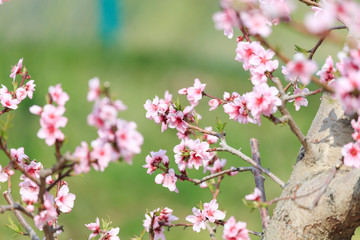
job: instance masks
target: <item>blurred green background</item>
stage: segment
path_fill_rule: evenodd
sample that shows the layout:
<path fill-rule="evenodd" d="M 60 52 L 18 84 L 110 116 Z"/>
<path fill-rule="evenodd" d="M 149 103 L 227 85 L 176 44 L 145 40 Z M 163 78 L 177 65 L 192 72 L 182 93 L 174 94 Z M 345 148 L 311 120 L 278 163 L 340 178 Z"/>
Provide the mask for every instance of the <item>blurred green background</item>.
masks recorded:
<path fill-rule="evenodd" d="M 112 163 L 104 173 L 92 171 L 88 174 L 68 179 L 70 191 L 77 196 L 72 213 L 60 215 L 59 220 L 65 231 L 59 239 L 87 239 L 90 233 L 83 224 L 94 222 L 96 217 L 112 220 L 114 227 L 120 227 L 120 238 L 125 240 L 140 234 L 145 212 L 160 207 L 168 207 L 173 209 L 180 222 L 185 222 L 185 218 L 200 201 L 209 202 L 212 196 L 207 189 L 201 189 L 187 182 L 177 182 L 179 194 L 171 192 L 154 182 L 155 173 L 150 176 L 142 166 L 149 152 L 166 149 L 171 160 L 173 154 L 172 149 L 179 141 L 172 129 L 161 134 L 159 125 L 145 118 L 144 102 L 156 95 L 162 97 L 166 89 L 172 92 L 176 99 L 178 89 L 191 86 L 196 76 L 207 85 L 206 92 L 221 97 L 224 91 L 243 93 L 252 89 L 251 84 L 240 63 L 234 61 L 236 44 L 235 40 L 228 40 L 221 31 L 215 31 L 212 16 L 219 8 L 217 1 L 197 0 L 168 1 L 156 0 L 147 1 L 135 0 L 116 1 L 117 9 L 110 7 L 102 9 L 101 1 L 79 0 L 75 1 L 11 0 L 0 6 L 0 69 L 1 83 L 10 87 L 10 65 L 14 65 L 23 56 L 25 65 L 37 85 L 33 100 L 22 102 L 18 110 L 11 113 L 14 117 L 13 127 L 9 132 L 9 147 L 17 148 L 23 146 L 28 157 L 42 162 L 47 168 L 55 162 L 54 149 L 36 137 L 39 126 L 39 119 L 27 111 L 32 104 L 44 105 L 48 86 L 60 83 L 70 97 L 67 107 L 68 126 L 63 130 L 68 139 L 62 151 L 73 151 L 82 140 L 89 142 L 96 138 L 96 130 L 86 125 L 86 118 L 93 106 L 86 99 L 89 79 L 97 75 L 101 80 L 110 82 L 112 94 L 123 101 L 129 109 L 121 114 L 121 118 L 135 121 L 144 137 L 144 143 L 141 154 L 135 157 L 131 166 L 125 163 Z M 203 118 L 201 126 L 214 126 L 216 116 L 227 123 L 228 143 L 250 155 L 249 138 L 254 137 L 259 139 L 263 166 L 268 168 L 285 181 L 289 177 L 300 146 L 297 140 L 290 132 L 287 126 L 274 126 L 264 118 L 261 127 L 254 125 L 241 125 L 229 120 L 222 110 L 209 112 L 206 100 L 201 102 L 198 109 Z M 254 181 L 250 172 L 224 179 L 218 200 L 220 208 L 227 209 L 227 218 L 234 215 L 237 220 L 246 221 L 250 230 L 262 231 L 258 211 L 252 212 L 242 204 L 242 198 L 254 190 Z M 275 27 L 270 40 L 291 58 L 294 53 L 294 43 L 310 50 L 317 40 L 297 33 L 287 26 Z M 319 96 L 309 97 L 310 106 L 298 112 L 291 111 L 303 132 L 307 132 L 319 103 Z M 176 228 L 166 233 L 167 239 L 208 239 L 208 234 L 205 230 L 198 234 L 189 229 Z M 328 54 L 335 56 L 340 47 L 332 44 L 324 44 L 315 58 L 321 66 Z M 8 215 L 14 219 L 13 214 L 3 214 L 0 219 L 0 239 L 11 239 L 12 232 L 5 227 Z M 280 188 L 267 179 L 266 184 L 267 198 L 271 199 L 280 195 Z M 243 161 L 221 152 L 220 157 L 228 159 L 228 166 L 248 166 Z M 7 158 L 1 155 L 0 162 L 2 166 L 7 165 Z M 110 22 L 110 29 L 101 23 L 104 19 Z M 222 227 L 216 235 L 221 239 Z M 6 191 L 6 184 L 1 184 L 2 191 Z M 19 195 L 15 185 L 14 198 Z M 301 13 L 294 17 L 301 21 Z M 16 235 L 15 239 L 28 239 Z M 0 204 L 5 204 L 4 199 L 0 199 Z M 186 105 L 186 98 L 180 98 Z M 109 16 L 101 16 L 102 11 Z M 169 165 L 175 167 L 174 161 Z"/>

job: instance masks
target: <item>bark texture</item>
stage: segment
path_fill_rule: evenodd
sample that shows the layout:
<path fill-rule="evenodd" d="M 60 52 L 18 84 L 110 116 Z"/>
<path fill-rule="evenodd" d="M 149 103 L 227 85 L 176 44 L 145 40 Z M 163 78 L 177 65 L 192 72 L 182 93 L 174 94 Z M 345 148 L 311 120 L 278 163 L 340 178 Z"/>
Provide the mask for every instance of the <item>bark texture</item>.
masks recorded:
<path fill-rule="evenodd" d="M 311 144 L 311 150 L 305 153 L 301 152 L 295 165 L 291 176 L 282 193 L 281 197 L 292 196 L 296 192 L 297 197 L 312 192 L 314 193 L 308 196 L 294 200 L 279 201 L 275 209 L 270 224 L 265 230 L 263 239 L 270 240 L 280 240 L 284 239 L 288 240 L 299 239 L 337 239 L 342 240 L 351 239 L 356 227 L 360 225 L 360 170 L 347 167 L 343 165 L 339 168 L 319 200 L 318 205 L 311 210 L 301 207 L 302 206 L 310 207 L 313 203 L 319 192 L 314 190 L 322 187 L 334 170 L 335 165 L 342 159 L 341 149 L 346 144 L 353 141 L 351 135 L 353 132 L 350 122 L 352 116 L 346 116 L 343 111 L 339 102 L 332 100 L 329 94 L 324 94 L 318 111 L 314 119 L 306 138 Z"/>

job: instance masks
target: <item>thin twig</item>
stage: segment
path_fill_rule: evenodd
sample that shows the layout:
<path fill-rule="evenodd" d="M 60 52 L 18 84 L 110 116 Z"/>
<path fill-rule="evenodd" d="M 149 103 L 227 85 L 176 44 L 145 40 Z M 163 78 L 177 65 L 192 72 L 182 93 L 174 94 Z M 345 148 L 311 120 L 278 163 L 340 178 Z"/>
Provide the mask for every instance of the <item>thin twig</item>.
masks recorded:
<path fill-rule="evenodd" d="M 262 233 L 253 231 L 252 230 L 248 230 L 248 233 L 259 237 L 262 237 L 264 235 Z"/>
<path fill-rule="evenodd" d="M 14 169 L 17 169 L 22 172 L 25 176 L 38 185 L 40 184 L 38 180 L 33 176 L 31 175 L 21 167 L 17 161 L 11 155 L 10 151 L 8 150 L 6 141 L 1 137 L 0 138 L 0 147 L 7 156 L 11 162 L 12 166 L 13 164 Z"/>
<path fill-rule="evenodd" d="M 279 78 L 271 76 L 271 79 L 279 90 L 282 101 L 282 103 L 279 107 L 278 106 L 279 110 L 283 116 L 287 116 L 288 120 L 287 123 L 288 123 L 291 130 L 294 134 L 299 140 L 303 147 L 304 147 L 305 151 L 308 151 L 310 147 L 306 139 L 305 135 L 301 132 L 300 128 L 299 128 L 289 112 L 286 108 L 286 102 L 284 99 L 285 96 L 286 98 L 286 94 Z"/>
<path fill-rule="evenodd" d="M 298 98 L 304 98 L 308 96 L 314 95 L 321 92 L 324 89 L 317 89 L 317 90 L 306 93 L 300 93 L 288 96 L 287 95 L 283 97 L 283 100 L 287 101 L 292 100 Z"/>
<path fill-rule="evenodd" d="M 258 169 L 269 177 L 282 188 L 286 187 L 285 186 L 285 183 L 275 175 L 271 172 L 269 170 L 265 169 L 261 166 L 260 166 L 253 160 L 249 157 L 247 156 L 239 150 L 233 148 L 229 146 L 226 142 L 225 138 L 222 138 L 220 144 L 221 147 L 216 149 L 218 151 L 223 151 L 231 153 L 239 157 L 250 164 Z"/>
<path fill-rule="evenodd" d="M 216 240 L 214 231 L 208 222 L 207 220 L 205 223 L 208 230 L 209 231 L 211 240 Z"/>
<path fill-rule="evenodd" d="M 219 139 L 223 137 L 223 134 L 215 132 L 216 131 L 211 131 L 205 130 L 201 128 L 194 125 L 188 123 L 188 128 L 191 129 L 198 131 L 198 132 L 206 134 L 215 136 L 219 138 Z"/>
<path fill-rule="evenodd" d="M 25 219 L 19 210 L 15 210 L 15 208 L 13 211 L 16 217 L 19 221 L 22 226 L 24 227 L 28 234 L 31 238 L 31 240 L 40 240 L 36 233 Z M 7 202 L 11 205 L 15 205 L 14 201 L 11 196 L 6 190 L 3 194 Z"/>
<path fill-rule="evenodd" d="M 255 181 L 256 188 L 258 188 L 261 192 L 261 201 L 266 202 L 265 188 L 264 183 L 265 179 L 261 172 L 261 171 L 256 168 L 253 168 L 253 173 Z M 259 150 L 259 143 L 257 139 L 251 137 L 250 141 L 252 156 L 253 160 L 260 166 L 261 166 L 261 160 Z M 268 209 L 266 207 L 262 207 L 260 208 L 259 208 L 262 224 L 263 230 L 268 226 L 270 218 L 269 215 Z"/>
<path fill-rule="evenodd" d="M 310 60 L 312 59 L 316 51 L 323 42 L 325 40 L 332 30 L 345 29 L 347 29 L 348 28 L 344 25 L 340 25 L 342 26 L 336 26 L 329 29 L 324 32 L 319 40 L 313 48 L 308 51 L 310 54 L 308 58 Z"/>
<path fill-rule="evenodd" d="M 304 3 L 309 6 L 313 6 L 320 7 L 320 4 L 314 1 L 310 0 L 299 0 L 299 1 Z"/>
<path fill-rule="evenodd" d="M 232 168 L 215 173 L 207 176 L 199 180 L 200 179 L 192 179 L 192 182 L 196 185 L 200 184 L 204 182 L 220 176 L 222 176 L 229 173 L 233 172 L 237 172 L 252 171 L 253 169 L 253 167 L 238 167 L 236 168 Z"/>
<path fill-rule="evenodd" d="M 0 214 L 5 212 L 6 211 L 12 211 L 16 210 L 20 211 L 28 216 L 28 217 L 33 218 L 34 216 L 33 214 L 24 208 L 21 204 L 15 203 L 12 205 L 0 205 Z"/>

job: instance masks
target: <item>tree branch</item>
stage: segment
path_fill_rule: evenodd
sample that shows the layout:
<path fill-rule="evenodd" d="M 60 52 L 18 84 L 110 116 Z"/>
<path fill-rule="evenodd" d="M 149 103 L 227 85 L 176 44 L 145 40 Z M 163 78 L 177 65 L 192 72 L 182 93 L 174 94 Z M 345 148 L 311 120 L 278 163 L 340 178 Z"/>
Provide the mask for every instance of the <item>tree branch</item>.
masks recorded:
<path fill-rule="evenodd" d="M 308 0 L 298 0 L 303 3 L 304 3 L 309 6 L 312 6 L 321 7 L 320 4 L 314 1 Z"/>
<path fill-rule="evenodd" d="M 261 201 L 266 202 L 265 188 L 264 183 L 265 179 L 260 170 L 253 168 L 252 172 L 254 176 L 256 188 L 258 188 L 261 192 Z M 253 160 L 260 166 L 261 166 L 261 160 L 259 150 L 259 143 L 257 139 L 251 137 L 250 141 L 252 156 Z M 269 216 L 268 209 L 265 207 L 261 207 L 263 208 L 259 208 L 262 224 L 263 229 L 264 229 L 268 226 L 270 218 Z"/>
<path fill-rule="evenodd" d="M 289 112 L 286 108 L 286 101 L 283 99 L 286 97 L 286 93 L 285 93 L 282 85 L 279 78 L 275 77 L 271 77 L 271 79 L 279 90 L 282 101 L 282 103 L 279 107 L 278 106 L 279 110 L 284 117 L 286 116 L 288 119 L 288 121 L 287 121 L 291 130 L 299 140 L 303 147 L 304 147 L 305 151 L 309 150 L 310 147 L 306 139 L 306 138 L 299 128 Z"/>
<path fill-rule="evenodd" d="M 36 233 L 32 228 L 27 222 L 24 218 L 19 210 L 15 210 L 15 208 L 13 211 L 16 217 L 19 221 L 20 223 L 25 229 L 31 238 L 31 240 L 40 240 Z M 3 194 L 6 200 L 9 204 L 13 206 L 15 205 L 14 201 L 11 196 L 6 190 Z"/>
<path fill-rule="evenodd" d="M 225 138 L 222 138 L 220 144 L 221 148 L 216 148 L 216 151 L 223 151 L 231 153 L 239 157 L 250 164 L 258 169 L 269 177 L 282 188 L 286 187 L 285 186 L 285 183 L 281 180 L 278 177 L 268 170 L 259 165 L 253 160 L 249 157 L 244 154 L 240 151 L 229 146 L 226 142 Z"/>

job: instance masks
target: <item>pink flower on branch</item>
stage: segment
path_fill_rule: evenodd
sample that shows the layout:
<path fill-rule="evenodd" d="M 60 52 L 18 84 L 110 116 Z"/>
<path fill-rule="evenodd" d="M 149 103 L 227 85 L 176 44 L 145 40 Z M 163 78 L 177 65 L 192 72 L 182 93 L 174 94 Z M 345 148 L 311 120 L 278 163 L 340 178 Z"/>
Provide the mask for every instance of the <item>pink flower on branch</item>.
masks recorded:
<path fill-rule="evenodd" d="M 345 145 L 342 149 L 342 154 L 344 158 L 344 164 L 347 166 L 356 168 L 360 168 L 360 143 L 356 142 L 357 143 L 349 143 Z"/>
<path fill-rule="evenodd" d="M 245 97 L 243 96 L 239 96 L 234 99 L 233 102 L 231 102 L 224 104 L 224 112 L 228 114 L 230 119 L 234 119 L 234 121 L 245 124 L 249 122 L 252 123 L 256 123 L 256 119 L 255 121 L 250 115 L 250 111 L 247 105 L 247 102 Z"/>
<path fill-rule="evenodd" d="M 217 199 L 213 199 L 210 203 L 204 203 L 204 208 L 202 211 L 202 212 L 207 219 L 211 222 L 215 222 L 215 220 L 223 220 L 225 217 L 225 213 L 219 210 L 218 209 L 218 204 L 216 200 Z"/>
<path fill-rule="evenodd" d="M 17 74 L 21 73 L 21 71 L 23 64 L 23 58 L 22 58 L 18 61 L 17 65 L 12 67 L 11 73 L 9 77 L 12 78 L 13 78 L 13 82 L 14 82 Z M 0 4 L 2 4 L 1 2 Z"/>
<path fill-rule="evenodd" d="M 245 97 L 247 104 L 248 109 L 250 110 L 252 115 L 258 123 L 260 125 L 261 123 L 260 118 L 261 114 L 266 115 L 264 116 L 269 116 L 277 111 L 277 106 L 281 106 L 281 100 L 277 97 L 278 91 L 275 87 L 269 87 L 265 82 L 264 84 L 258 85 L 254 87 L 252 92 L 246 94 Z"/>
<path fill-rule="evenodd" d="M 295 110 L 298 112 L 301 106 L 308 106 L 308 100 L 304 97 L 297 97 L 297 98 L 290 100 L 289 101 L 289 102 L 293 102 L 294 101 Z M 299 88 L 295 88 L 294 93 L 294 95 L 299 94 L 306 94 L 310 92 L 308 88 L 301 89 Z"/>
<path fill-rule="evenodd" d="M 169 169 L 167 173 L 158 174 L 155 178 L 155 182 L 158 184 L 160 184 L 164 185 L 162 186 L 168 188 L 171 192 L 175 191 L 174 192 L 178 193 L 178 188 L 177 190 L 176 186 L 177 176 L 176 178 L 175 173 L 174 169 Z"/>
<path fill-rule="evenodd" d="M 99 220 L 99 218 L 96 218 L 96 222 L 94 223 L 85 224 L 85 225 L 89 230 L 94 231 L 90 234 L 89 239 L 89 240 L 95 237 L 99 234 L 100 234 L 101 230 Z"/>
<path fill-rule="evenodd" d="M 57 197 L 55 198 L 55 202 L 61 212 L 68 213 L 71 211 L 74 205 L 74 201 L 76 198 L 75 194 L 69 193 L 69 189 L 67 185 L 63 185 L 60 189 L 57 194 Z"/>
<path fill-rule="evenodd" d="M 189 215 L 186 217 L 186 221 L 193 223 L 193 231 L 198 232 L 200 232 L 201 229 L 206 229 L 206 225 L 205 220 L 206 222 L 206 218 L 204 215 L 201 210 L 194 207 L 193 206 L 192 211 L 194 215 Z"/>
<path fill-rule="evenodd" d="M 236 222 L 235 218 L 232 215 L 226 222 L 224 226 L 224 230 L 222 238 L 226 240 L 250 240 L 250 238 L 248 234 L 248 230 L 246 228 L 246 223 L 244 222 Z"/>
<path fill-rule="evenodd" d="M 69 95 L 65 92 L 63 90 L 61 86 L 61 84 L 57 84 L 54 88 L 54 86 L 50 86 L 49 89 L 49 94 L 51 98 L 54 102 L 60 106 L 64 106 L 65 104 L 69 99 Z"/>
<path fill-rule="evenodd" d="M 294 56 L 294 60 L 287 63 L 286 67 L 283 67 L 282 72 L 285 76 L 288 81 L 295 82 L 299 77 L 300 82 L 305 85 L 309 84 L 310 82 L 311 76 L 317 69 L 317 65 L 314 61 L 310 60 L 307 60 L 307 59 L 304 54 L 300 53 L 296 53 Z"/>
<path fill-rule="evenodd" d="M 148 233 L 152 228 L 154 232 L 154 240 L 158 240 L 159 239 L 164 240 L 166 239 L 164 233 L 164 227 L 168 226 L 174 221 L 178 220 L 178 217 L 172 215 L 173 211 L 172 209 L 166 207 L 162 209 L 159 208 L 153 211 L 146 214 L 145 215 L 145 220 L 143 221 L 143 225 Z"/>
<path fill-rule="evenodd" d="M 253 193 L 251 194 L 246 195 L 245 198 L 246 200 L 251 201 L 260 201 L 261 199 L 261 191 L 257 188 L 255 188 Z"/>
<path fill-rule="evenodd" d="M 163 150 L 161 149 L 157 152 L 150 152 L 150 155 L 147 155 L 146 158 L 146 163 L 148 164 L 143 165 L 144 168 L 148 168 L 147 173 L 148 174 L 152 174 L 158 167 L 162 162 L 166 168 L 167 167 L 168 167 L 169 162 L 169 158 L 166 155 L 166 150 Z"/>
<path fill-rule="evenodd" d="M 215 28 L 218 30 L 224 30 L 224 35 L 228 37 L 230 40 L 233 36 L 233 27 L 237 27 L 239 25 L 239 21 L 238 17 L 236 13 L 233 9 L 229 8 L 225 8 L 222 12 L 218 12 L 213 15 L 213 20 L 215 23 Z"/>

